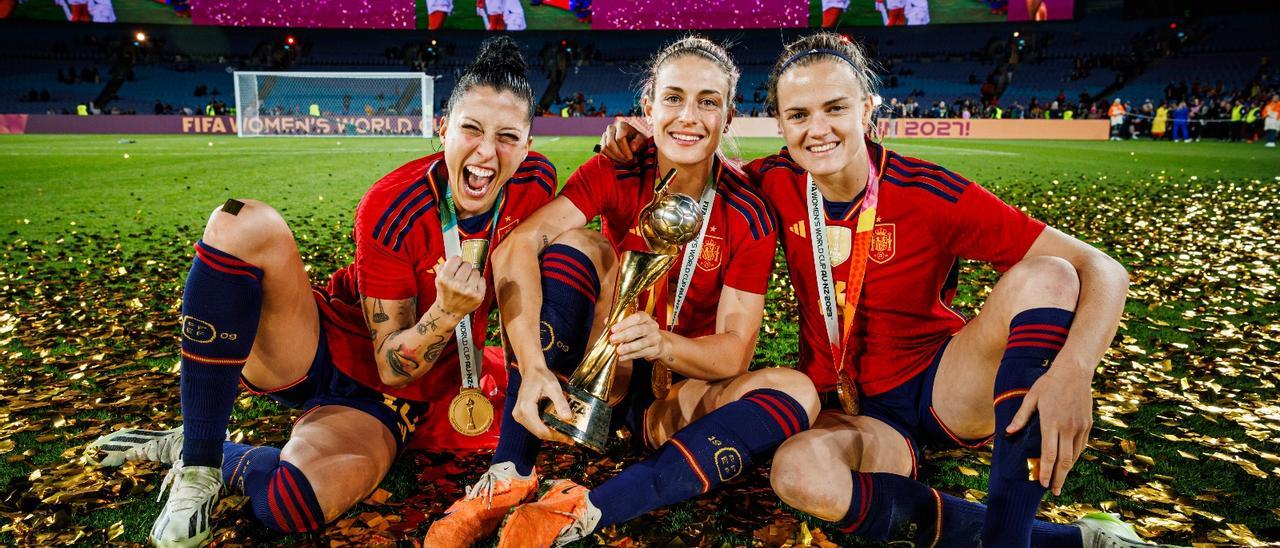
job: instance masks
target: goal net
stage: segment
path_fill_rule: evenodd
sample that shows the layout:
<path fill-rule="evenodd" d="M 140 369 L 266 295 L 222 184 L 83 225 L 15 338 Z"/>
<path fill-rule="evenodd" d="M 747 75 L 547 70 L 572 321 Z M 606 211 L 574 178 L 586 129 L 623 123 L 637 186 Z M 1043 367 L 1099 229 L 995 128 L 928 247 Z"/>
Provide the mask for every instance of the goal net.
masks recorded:
<path fill-rule="evenodd" d="M 431 137 L 433 129 L 433 81 L 423 73 L 311 72 L 271 72 L 235 71 L 236 130 L 239 137 L 276 136 L 336 137 Z"/>

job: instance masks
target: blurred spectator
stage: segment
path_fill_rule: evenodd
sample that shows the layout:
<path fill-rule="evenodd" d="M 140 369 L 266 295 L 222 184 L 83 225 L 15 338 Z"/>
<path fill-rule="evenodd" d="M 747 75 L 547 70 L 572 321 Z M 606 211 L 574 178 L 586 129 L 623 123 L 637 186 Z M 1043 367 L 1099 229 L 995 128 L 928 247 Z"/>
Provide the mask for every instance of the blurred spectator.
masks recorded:
<path fill-rule="evenodd" d="M 1125 118 L 1126 110 L 1120 98 L 1115 98 L 1111 106 L 1108 110 L 1107 114 L 1110 119 L 1111 129 L 1110 140 L 1115 141 L 1121 140 L 1121 131 L 1125 123 Z"/>
<path fill-rule="evenodd" d="M 1191 142 L 1189 136 L 1188 129 L 1190 114 L 1190 109 L 1185 101 L 1180 101 L 1172 116 L 1173 124 L 1173 132 L 1172 137 L 1174 142 Z"/>
<path fill-rule="evenodd" d="M 1168 121 L 1169 109 L 1165 102 L 1161 102 L 1160 106 L 1156 109 L 1151 128 L 1151 134 L 1154 140 L 1161 140 L 1165 136 Z"/>
<path fill-rule="evenodd" d="M 1230 119 L 1230 125 L 1231 141 L 1236 142 L 1243 140 L 1245 135 L 1244 116 L 1245 106 L 1241 100 L 1237 97 L 1231 110 Z"/>
<path fill-rule="evenodd" d="M 1260 107 L 1256 103 L 1251 104 L 1245 116 L 1245 122 L 1247 129 L 1248 142 L 1252 143 L 1259 138 L 1261 121 L 1260 116 Z"/>
<path fill-rule="evenodd" d="M 1266 147 L 1272 148 L 1276 147 L 1277 133 L 1280 132 L 1280 94 L 1273 94 L 1268 103 L 1262 111 L 1262 116 L 1264 120 L 1264 126 L 1266 138 Z"/>

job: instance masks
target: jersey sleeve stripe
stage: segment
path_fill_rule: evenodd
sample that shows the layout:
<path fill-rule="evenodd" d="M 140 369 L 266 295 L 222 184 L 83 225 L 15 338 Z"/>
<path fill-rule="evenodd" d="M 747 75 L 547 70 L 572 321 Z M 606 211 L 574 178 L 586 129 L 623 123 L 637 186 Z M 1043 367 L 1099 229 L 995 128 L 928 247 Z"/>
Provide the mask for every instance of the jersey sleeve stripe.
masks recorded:
<path fill-rule="evenodd" d="M 934 176 L 946 181 L 960 192 L 972 183 L 969 180 L 941 166 L 908 158 L 895 154 L 891 158 L 903 165 Z"/>
<path fill-rule="evenodd" d="M 517 169 L 513 176 L 526 176 L 533 174 L 540 173 L 553 178 L 555 177 L 555 173 L 554 169 L 548 167 L 537 163 L 526 163 Z"/>
<path fill-rule="evenodd" d="M 796 174 L 804 174 L 805 170 L 792 162 L 780 159 L 770 159 L 763 162 L 762 165 L 763 171 L 768 171 L 774 169 L 785 169 Z"/>
<path fill-rule="evenodd" d="M 922 168 L 905 168 L 894 163 L 889 163 L 887 169 L 896 171 L 900 173 L 905 177 L 911 178 L 924 179 L 935 183 L 958 195 L 964 191 L 966 185 L 960 184 L 952 180 L 948 180 L 938 172 L 931 172 Z"/>
<path fill-rule="evenodd" d="M 742 182 L 731 176 L 726 178 L 725 190 L 726 202 L 739 204 L 735 208 L 743 213 L 748 223 L 752 228 L 752 233 L 758 240 L 761 236 L 761 230 L 765 236 L 771 234 L 774 229 L 769 209 L 765 203 L 757 194 L 753 192 Z"/>
<path fill-rule="evenodd" d="M 762 163 L 762 171 L 768 171 L 772 169 L 779 168 L 786 169 L 794 173 L 803 175 L 807 172 L 795 162 L 790 153 L 788 147 L 782 147 L 778 154 L 766 158 Z"/>
<path fill-rule="evenodd" d="M 384 228 L 386 223 L 392 212 L 398 210 L 405 200 L 409 199 L 414 193 L 426 188 L 427 186 L 425 176 L 423 178 L 411 185 L 399 194 L 387 208 L 380 217 L 372 234 L 374 239 L 378 239 Z"/>
<path fill-rule="evenodd" d="M 540 165 L 544 166 L 549 170 L 553 172 L 555 171 L 555 166 L 544 156 L 536 152 L 530 152 L 522 164 L 521 169 L 531 165 Z"/>
<path fill-rule="evenodd" d="M 762 236 L 757 223 L 752 221 L 752 214 L 747 207 L 746 207 L 737 200 L 728 199 L 724 202 L 729 206 L 738 211 L 745 219 L 753 238 L 759 240 Z"/>
<path fill-rule="evenodd" d="M 433 197 L 415 211 L 408 219 L 408 222 L 404 224 L 396 235 L 396 242 L 392 245 L 392 251 L 398 251 L 404 241 L 404 236 L 407 236 L 409 230 L 415 225 L 422 214 L 428 213 L 436 203 Z"/>
<path fill-rule="evenodd" d="M 423 185 L 416 196 L 411 200 L 404 204 L 395 214 L 379 236 L 375 230 L 375 238 L 381 240 L 384 245 L 390 245 L 392 235 L 401 229 L 404 219 L 409 213 L 417 210 L 424 202 L 429 203 L 434 202 L 433 198 Z"/>
<path fill-rule="evenodd" d="M 886 172 L 893 174 L 902 182 L 910 182 L 919 185 L 928 185 L 938 193 L 944 194 L 951 198 L 952 202 L 958 199 L 963 190 L 957 190 L 946 184 L 927 174 L 919 172 L 911 172 L 903 171 L 897 166 L 891 164 L 886 168 Z"/>
<path fill-rule="evenodd" d="M 748 220 L 759 226 L 765 236 L 770 234 L 775 230 L 769 208 L 754 195 L 742 193 L 731 193 L 731 199 L 740 202 L 750 209 L 754 216 Z"/>
<path fill-rule="evenodd" d="M 958 198 L 946 193 L 939 189 L 931 185 L 923 183 L 911 181 L 902 181 L 891 178 L 886 178 L 885 181 L 901 187 L 917 187 L 923 189 L 932 193 L 949 202 L 954 203 L 958 202 Z"/>
<path fill-rule="evenodd" d="M 554 185 L 548 182 L 546 177 L 540 173 L 536 173 L 531 175 L 520 177 L 514 177 L 509 180 L 507 184 L 525 184 L 533 182 L 537 184 L 550 195 L 554 195 Z"/>

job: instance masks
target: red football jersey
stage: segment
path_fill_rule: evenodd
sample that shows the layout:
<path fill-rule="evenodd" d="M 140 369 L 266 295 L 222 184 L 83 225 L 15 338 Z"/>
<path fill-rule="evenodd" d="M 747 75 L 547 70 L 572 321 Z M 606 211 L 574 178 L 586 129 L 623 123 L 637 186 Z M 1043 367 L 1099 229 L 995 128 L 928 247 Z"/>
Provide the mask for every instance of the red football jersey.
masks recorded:
<path fill-rule="evenodd" d="M 864 394 L 874 395 L 888 391 L 926 368 L 936 346 L 962 328 L 967 320 L 951 307 L 957 284 L 960 258 L 990 262 L 1002 273 L 1020 260 L 1046 225 L 1008 205 L 981 186 L 935 164 L 904 156 L 867 142 L 870 157 L 880 170 L 879 200 L 863 288 L 850 339 L 850 365 Z M 806 173 L 783 148 L 779 154 L 753 161 L 748 168 L 760 174 L 763 192 L 778 215 L 787 263 L 800 307 L 800 369 L 809 375 L 820 392 L 835 389 L 835 372 L 819 301 L 806 202 Z M 825 218 L 839 304 L 843 306 L 858 209 L 851 206 L 844 219 Z"/>
<path fill-rule="evenodd" d="M 336 366 L 352 378 L 383 393 L 415 401 L 426 401 L 455 395 L 462 384 L 456 342 L 451 339 L 430 371 L 404 387 L 389 387 L 380 381 L 371 338 L 360 305 L 361 296 L 390 300 L 417 298 L 416 322 L 435 300 L 435 268 L 444 262 L 444 243 L 438 208 L 448 176 L 442 152 L 407 163 L 376 182 L 363 197 L 355 211 L 356 262 L 337 271 L 329 281 L 327 298 L 318 294 L 325 335 Z M 491 250 L 524 219 L 552 199 L 556 183 L 556 169 L 544 156 L 531 151 L 505 187 L 506 195 Z M 473 333 L 478 349 L 483 347 L 488 315 L 494 304 L 491 268 L 485 267 L 486 293 L 484 301 L 473 315 Z M 484 237 L 483 228 L 476 234 L 468 234 L 459 223 L 460 239 Z"/>
<path fill-rule="evenodd" d="M 776 246 L 774 223 L 758 190 L 748 183 L 743 174 L 718 160 L 713 167 L 717 183 L 717 195 L 708 216 L 706 235 L 674 332 L 689 338 L 715 334 L 717 309 L 723 285 L 758 294 L 766 292 Z M 602 232 L 618 252 L 647 248 L 637 229 L 640 210 L 652 200 L 657 173 L 656 149 L 651 141 L 637 156 L 637 161 L 632 166 L 616 166 L 602 154 L 591 158 L 568 179 L 562 192 L 589 219 L 601 216 Z M 683 250 L 666 276 L 666 291 L 652 290 L 643 295 L 638 305 L 640 309 L 664 312 L 654 317 L 665 328 L 683 258 Z M 661 279 L 654 288 L 664 287 Z"/>

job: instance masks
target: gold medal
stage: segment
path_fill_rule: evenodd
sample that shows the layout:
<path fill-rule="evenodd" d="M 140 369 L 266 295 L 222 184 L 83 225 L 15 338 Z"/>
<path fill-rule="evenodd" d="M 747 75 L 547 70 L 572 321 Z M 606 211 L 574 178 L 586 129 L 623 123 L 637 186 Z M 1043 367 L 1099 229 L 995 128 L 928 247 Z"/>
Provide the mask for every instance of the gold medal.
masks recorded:
<path fill-rule="evenodd" d="M 654 397 L 659 400 L 665 399 L 669 392 L 672 385 L 672 375 L 670 369 L 664 365 L 654 362 L 651 372 L 651 387 Z"/>
<path fill-rule="evenodd" d="M 492 404 L 477 388 L 464 388 L 451 402 L 448 413 L 451 425 L 458 433 L 468 436 L 477 436 L 488 430 L 493 421 L 494 415 L 494 409 Z"/>
<path fill-rule="evenodd" d="M 856 386 L 846 372 L 842 370 L 838 376 L 836 387 L 838 397 L 842 408 L 846 414 L 853 416 L 859 415 L 859 399 Z"/>

